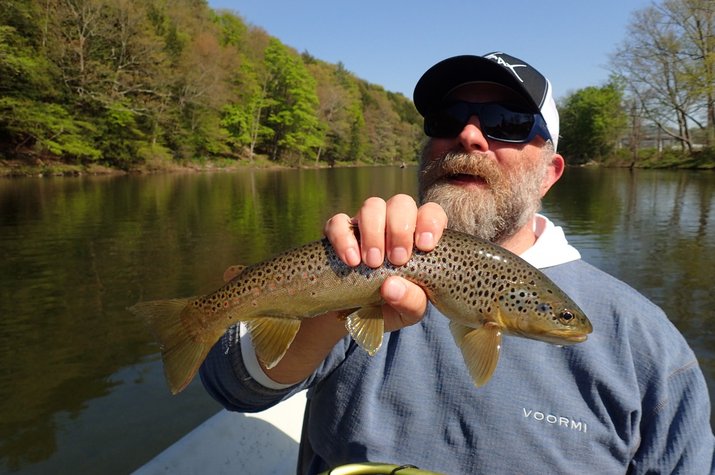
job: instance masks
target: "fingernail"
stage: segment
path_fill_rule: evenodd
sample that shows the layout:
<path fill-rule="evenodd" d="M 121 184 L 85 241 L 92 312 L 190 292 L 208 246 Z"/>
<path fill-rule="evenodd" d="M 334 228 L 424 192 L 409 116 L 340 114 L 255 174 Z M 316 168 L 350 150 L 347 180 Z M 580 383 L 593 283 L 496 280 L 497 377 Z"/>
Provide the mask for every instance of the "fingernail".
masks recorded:
<path fill-rule="evenodd" d="M 420 249 L 431 249 L 434 245 L 434 237 L 433 233 L 429 232 L 423 232 L 418 235 L 416 243 Z"/>
<path fill-rule="evenodd" d="M 408 256 L 407 249 L 403 247 L 396 247 L 391 250 L 388 255 L 390 262 L 400 265 L 406 263 L 409 257 Z"/>
<path fill-rule="evenodd" d="M 348 265 L 355 266 L 359 264 L 361 259 L 360 258 L 359 254 L 355 248 L 349 248 L 346 252 L 346 260 Z"/>
<path fill-rule="evenodd" d="M 406 292 L 406 286 L 399 280 L 392 279 L 387 281 L 385 287 L 383 291 L 384 292 L 383 296 L 387 301 L 392 302 L 397 302 L 403 298 Z"/>
<path fill-rule="evenodd" d="M 383 262 L 383 258 L 381 252 L 378 248 L 373 248 L 368 249 L 365 259 L 366 264 L 371 267 L 379 267 Z"/>

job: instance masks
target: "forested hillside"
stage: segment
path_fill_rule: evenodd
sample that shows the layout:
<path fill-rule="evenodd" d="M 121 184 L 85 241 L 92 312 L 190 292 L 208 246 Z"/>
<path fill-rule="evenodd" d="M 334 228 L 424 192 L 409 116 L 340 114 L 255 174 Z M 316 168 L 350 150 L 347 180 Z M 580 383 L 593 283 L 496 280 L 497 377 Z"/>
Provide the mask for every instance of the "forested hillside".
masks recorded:
<path fill-rule="evenodd" d="M 28 161 L 59 159 L 71 163 L 99 163 L 120 168 L 161 168 L 173 163 L 219 159 L 251 161 L 257 156 L 278 163 L 293 165 L 340 161 L 378 163 L 413 161 L 421 144 L 420 119 L 410 99 L 356 77 L 341 64 L 329 64 L 305 52 L 299 53 L 259 28 L 247 24 L 238 13 L 211 10 L 205 0 L 0 0 L 0 158 Z"/>

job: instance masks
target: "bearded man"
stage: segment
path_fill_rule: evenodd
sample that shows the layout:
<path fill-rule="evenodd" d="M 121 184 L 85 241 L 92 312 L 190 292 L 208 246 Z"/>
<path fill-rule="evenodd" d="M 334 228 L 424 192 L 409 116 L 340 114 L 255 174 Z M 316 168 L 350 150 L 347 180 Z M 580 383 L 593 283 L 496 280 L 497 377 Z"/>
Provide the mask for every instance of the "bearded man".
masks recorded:
<path fill-rule="evenodd" d="M 538 213 L 542 198 L 564 173 L 564 159 L 557 151 L 559 122 L 549 80 L 526 62 L 501 52 L 482 56 L 456 56 L 431 67 L 416 84 L 414 99 L 429 138 L 421 160 L 419 186 L 421 207 L 409 196 L 398 195 L 390 199 L 368 198 L 356 215 L 337 214 L 326 223 L 325 232 L 339 256 L 349 265 L 381 266 L 385 258 L 398 266 L 407 262 L 413 250 L 432 251 L 446 226 L 498 243 L 539 268 L 567 293 L 593 322 L 594 332 L 586 342 L 564 348 L 512 337 L 490 382 L 475 389 L 444 318 L 429 302 L 422 288 L 396 276 L 386 280 L 381 289 L 386 333 L 382 349 L 373 357 L 358 349 L 335 313 L 304 320 L 293 344 L 279 364 L 269 370 L 258 362 L 249 337 L 222 339 L 201 368 L 202 380 L 209 393 L 228 409 L 249 412 L 265 409 L 301 390 L 309 388 L 298 473 L 317 473 L 348 462 L 373 461 L 407 464 L 446 474 L 502 473 L 713 473 L 715 438 L 709 425 L 710 403 L 705 381 L 693 352 L 661 310 L 632 288 L 582 261 L 577 250 L 568 243 L 562 230 Z"/>

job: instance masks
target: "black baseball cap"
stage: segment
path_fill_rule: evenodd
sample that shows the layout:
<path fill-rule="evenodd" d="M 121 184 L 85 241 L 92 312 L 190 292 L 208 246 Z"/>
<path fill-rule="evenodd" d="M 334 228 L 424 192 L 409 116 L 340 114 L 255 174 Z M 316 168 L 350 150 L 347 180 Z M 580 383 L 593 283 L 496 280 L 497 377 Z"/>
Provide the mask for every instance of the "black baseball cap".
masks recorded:
<path fill-rule="evenodd" d="M 558 140 L 559 118 L 552 92 L 551 82 L 537 70 L 524 61 L 501 52 L 493 52 L 483 56 L 467 55 L 454 56 L 439 62 L 426 71 L 416 84 L 413 95 L 413 99 L 418 112 L 423 116 L 427 115 L 438 107 L 449 93 L 461 85 L 478 82 L 496 83 L 510 88 L 523 96 L 527 105 L 531 107 L 533 113 L 541 114 L 545 121 L 555 148 Z"/>

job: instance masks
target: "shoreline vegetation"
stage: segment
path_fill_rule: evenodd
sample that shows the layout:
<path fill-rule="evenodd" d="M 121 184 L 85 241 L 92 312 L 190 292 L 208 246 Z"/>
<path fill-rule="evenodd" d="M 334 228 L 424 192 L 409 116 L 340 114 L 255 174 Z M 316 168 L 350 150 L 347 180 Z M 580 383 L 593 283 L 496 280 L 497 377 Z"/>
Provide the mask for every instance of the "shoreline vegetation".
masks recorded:
<path fill-rule="evenodd" d="M 329 64 L 305 51 L 298 51 L 243 19 L 238 12 L 211 9 L 206 0 L 155 0 L 116 2 L 105 0 L 28 0 L 21 2 L 4 2 L 0 12 L 0 176 L 32 176 L 124 174 L 227 170 L 254 168 L 322 168 L 338 166 L 398 166 L 416 161 L 423 143 L 422 119 L 410 98 L 358 77 L 341 62 Z M 570 92 L 558 101 L 561 122 L 559 150 L 570 166 L 595 165 L 609 167 L 715 169 L 715 68 L 711 65 L 715 47 L 698 39 L 712 37 L 715 14 L 714 2 L 674 0 L 639 10 L 627 28 L 628 37 L 619 45 L 620 57 L 655 58 L 653 64 L 625 60 L 611 65 L 613 74 L 607 83 Z M 674 45 L 671 57 L 661 50 L 644 55 L 656 44 Z M 657 94 L 677 84 L 681 88 L 664 98 Z"/>
<path fill-rule="evenodd" d="M 92 162 L 86 163 L 71 163 L 55 158 L 26 160 L 16 159 L 0 159 L 0 178 L 27 177 L 125 175 L 172 173 L 233 172 L 254 169 L 290 169 L 301 168 L 306 169 L 344 167 L 383 166 L 398 166 L 417 165 L 416 161 L 410 161 L 386 163 L 375 163 L 347 161 L 324 162 L 306 161 L 300 164 L 289 164 L 272 161 L 266 156 L 257 155 L 251 160 L 220 159 L 175 161 L 157 161 L 139 164 L 127 169 Z M 570 166 L 619 168 L 715 170 L 715 153 L 709 150 L 687 154 L 671 152 L 661 153 L 646 150 L 636 161 L 622 153 L 605 160 L 599 161 L 593 160 L 577 164 L 571 163 Z"/>
<path fill-rule="evenodd" d="M 183 163 L 176 161 L 161 163 L 146 163 L 127 169 L 123 169 L 95 163 L 76 164 L 68 163 L 55 159 L 36 159 L 31 162 L 23 160 L 10 160 L 0 159 L 0 178 L 35 177 L 40 177 L 120 175 L 134 175 L 168 173 L 236 172 L 241 170 L 262 169 L 294 169 L 298 168 L 307 169 L 372 166 L 397 166 L 416 165 L 416 162 L 388 163 L 359 163 L 344 161 L 340 161 L 329 164 L 325 162 L 290 165 L 283 163 L 277 163 L 261 156 L 257 156 L 252 160 L 222 160 L 188 161 Z"/>

